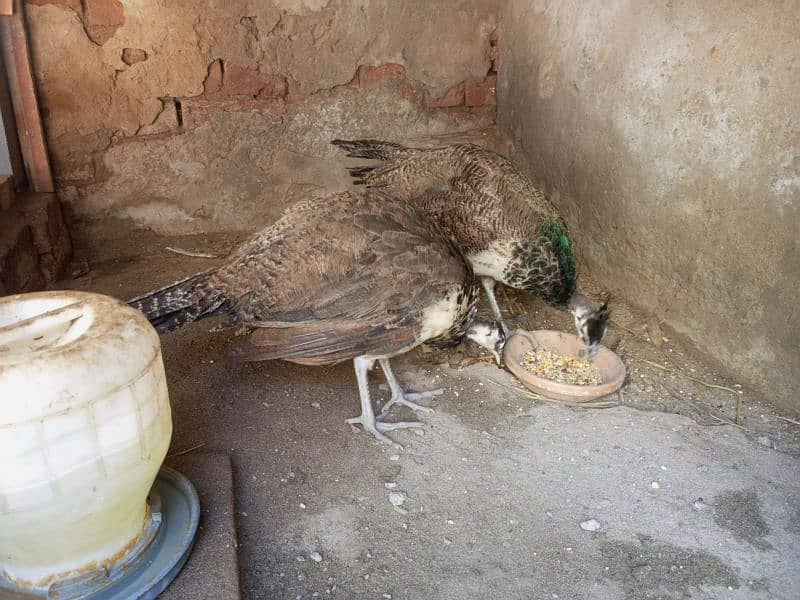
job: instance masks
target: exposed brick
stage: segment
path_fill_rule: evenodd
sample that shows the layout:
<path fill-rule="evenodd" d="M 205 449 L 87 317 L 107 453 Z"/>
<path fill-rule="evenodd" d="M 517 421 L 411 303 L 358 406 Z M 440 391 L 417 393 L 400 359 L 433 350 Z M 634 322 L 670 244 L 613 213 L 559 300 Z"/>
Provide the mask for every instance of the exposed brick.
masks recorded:
<path fill-rule="evenodd" d="M 307 95 L 301 92 L 298 82 L 294 80 L 291 76 L 286 77 L 287 89 L 285 100 L 288 103 L 294 103 L 302 101 L 306 99 Z M 357 73 L 355 79 L 357 79 Z"/>
<path fill-rule="evenodd" d="M 296 93 L 287 93 L 287 94 L 285 99 L 287 103 L 296 103 L 304 100 L 308 97 L 302 94 Z"/>
<path fill-rule="evenodd" d="M 405 74 L 405 67 L 399 64 L 393 63 L 387 63 L 379 66 L 361 65 L 358 70 L 359 85 L 364 86 L 373 85 L 385 81 L 397 80 L 403 78 Z"/>
<path fill-rule="evenodd" d="M 129 48 L 124 48 L 122 54 L 122 60 L 129 66 L 137 63 L 142 62 L 147 60 L 148 56 L 145 50 L 141 49 Z"/>
<path fill-rule="evenodd" d="M 84 28 L 89 38 L 98 45 L 102 45 L 113 37 L 119 27 L 125 23 L 124 7 L 119 0 L 83 0 L 83 16 Z"/>
<path fill-rule="evenodd" d="M 281 75 L 262 75 L 263 86 L 258 93 L 258 98 L 281 98 L 286 96 L 288 87 L 287 81 L 285 77 Z"/>
<path fill-rule="evenodd" d="M 223 71 L 223 93 L 227 95 L 238 96 L 246 96 L 255 97 L 268 83 L 263 75 L 257 70 L 226 62 Z"/>
<path fill-rule="evenodd" d="M 430 108 L 447 108 L 461 106 L 464 104 L 464 90 L 465 86 L 463 82 L 450 88 L 444 95 L 439 98 L 432 98 L 427 92 L 425 97 L 426 105 Z"/>
<path fill-rule="evenodd" d="M 488 75 L 483 81 L 470 81 L 465 83 L 465 103 L 467 107 L 494 105 L 496 104 L 496 74 L 493 73 Z"/>
<path fill-rule="evenodd" d="M 222 79 L 223 77 L 221 60 L 218 59 L 209 64 L 206 77 L 204 81 L 204 95 L 211 95 L 220 92 L 222 85 Z"/>
<path fill-rule="evenodd" d="M 420 106 L 424 103 L 424 94 L 420 87 L 409 81 L 403 81 L 399 87 L 399 91 L 415 105 Z"/>
<path fill-rule="evenodd" d="M 43 6 L 49 4 L 60 6 L 64 6 L 73 9 L 77 13 L 81 15 L 82 9 L 80 0 L 25 0 L 27 4 L 38 6 Z"/>

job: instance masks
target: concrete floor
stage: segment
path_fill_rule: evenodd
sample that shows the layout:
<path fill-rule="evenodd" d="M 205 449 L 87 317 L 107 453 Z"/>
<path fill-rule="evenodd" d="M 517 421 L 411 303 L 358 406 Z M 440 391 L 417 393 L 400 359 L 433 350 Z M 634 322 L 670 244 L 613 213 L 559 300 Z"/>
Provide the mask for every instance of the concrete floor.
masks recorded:
<path fill-rule="evenodd" d="M 395 372 L 413 389 L 444 387 L 445 393 L 431 402 L 437 413 L 419 416 L 426 424 L 420 435 L 406 430 L 395 435 L 406 447 L 401 453 L 343 422 L 358 413 L 357 391 L 351 365 L 313 369 L 281 362 L 237 364 L 226 355 L 233 333 L 209 334 L 210 323 L 198 323 L 162 338 L 175 422 L 172 451 L 228 453 L 234 468 L 235 511 L 242 592 L 245 598 L 507 599 L 736 598 L 800 598 L 800 428 L 776 414 L 746 390 L 733 394 L 688 380 L 675 370 L 740 391 L 671 338 L 659 350 L 647 341 L 642 318 L 618 302 L 607 344 L 623 355 L 631 375 L 615 407 L 603 409 L 568 408 L 527 397 L 508 372 L 469 357 L 480 353 L 463 348 L 452 354 L 416 351 L 396 362 Z M 89 261 L 90 273 L 62 285 L 126 298 L 212 265 L 214 260 L 185 257 L 165 250 L 166 245 L 224 255 L 242 235 L 223 235 L 164 238 L 117 222 L 76 230 L 78 253 Z M 514 295 L 506 305 L 528 316 L 521 324 L 570 330 L 568 316 Z M 394 485 L 409 496 L 401 511 L 391 505 L 387 496 Z M 376 397 L 386 398 L 379 369 L 372 378 Z M 742 399 L 742 426 L 733 425 L 736 395 Z M 600 531 L 584 531 L 579 523 L 596 518 Z"/>

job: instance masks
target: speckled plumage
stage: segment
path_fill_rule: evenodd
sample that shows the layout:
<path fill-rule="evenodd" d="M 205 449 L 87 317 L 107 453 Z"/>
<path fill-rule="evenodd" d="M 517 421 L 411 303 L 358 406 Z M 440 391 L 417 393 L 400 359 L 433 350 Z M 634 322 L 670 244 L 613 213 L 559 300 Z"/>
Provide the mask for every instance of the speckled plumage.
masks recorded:
<path fill-rule="evenodd" d="M 334 144 L 348 151 L 348 156 L 383 160 L 385 164 L 352 168 L 351 172 L 357 183 L 387 191 L 393 195 L 411 201 L 450 234 L 467 257 L 472 261 L 476 274 L 490 277 L 512 287 L 535 293 L 554 304 L 565 304 L 576 289 L 575 260 L 567 228 L 555 207 L 548 201 L 542 192 L 509 161 L 495 152 L 471 144 L 458 144 L 428 149 L 408 148 L 395 143 L 370 140 L 333 140 Z M 481 268 L 495 271 L 482 273 Z"/>
<path fill-rule="evenodd" d="M 243 243 L 222 265 L 130 301 L 162 332 L 205 317 L 224 314 L 226 318 L 217 328 L 246 325 L 254 329 L 236 351 L 245 360 L 285 359 L 305 364 L 330 364 L 361 356 L 390 357 L 424 342 L 450 343 L 464 335 L 475 312 L 477 296 L 472 271 L 460 252 L 438 227 L 406 202 L 372 190 L 357 194 L 347 192 L 295 204 L 286 211 L 280 220 Z"/>

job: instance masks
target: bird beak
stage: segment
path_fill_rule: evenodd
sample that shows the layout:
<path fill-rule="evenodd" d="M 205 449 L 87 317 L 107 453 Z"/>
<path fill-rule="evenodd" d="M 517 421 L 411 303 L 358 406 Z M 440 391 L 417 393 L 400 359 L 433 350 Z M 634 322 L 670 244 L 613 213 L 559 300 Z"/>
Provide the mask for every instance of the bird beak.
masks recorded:
<path fill-rule="evenodd" d="M 496 343 L 495 347 L 492 352 L 495 358 L 497 365 L 500 366 L 502 361 L 502 354 L 507 338 L 504 334 L 501 339 Z"/>
<path fill-rule="evenodd" d="M 501 355 L 496 349 L 492 349 L 492 353 L 494 356 L 497 366 L 501 366 Z"/>

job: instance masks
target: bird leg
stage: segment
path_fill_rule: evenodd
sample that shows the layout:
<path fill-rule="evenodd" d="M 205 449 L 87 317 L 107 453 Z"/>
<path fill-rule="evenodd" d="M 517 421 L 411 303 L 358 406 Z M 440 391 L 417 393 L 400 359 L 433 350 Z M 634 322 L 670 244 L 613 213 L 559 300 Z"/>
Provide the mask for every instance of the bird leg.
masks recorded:
<path fill-rule="evenodd" d="M 371 403 L 368 384 L 368 374 L 375 363 L 375 359 L 359 357 L 354 359 L 354 364 L 357 380 L 361 404 L 361 415 L 345 421 L 350 424 L 361 423 L 365 431 L 370 432 L 378 439 L 402 449 L 402 445 L 394 441 L 385 434 L 385 432 L 404 428 L 422 427 L 422 423 L 412 422 L 385 423 L 376 419 Z"/>
<path fill-rule="evenodd" d="M 400 404 L 408 407 L 415 411 L 428 412 L 434 412 L 433 408 L 428 407 L 417 404 L 412 400 L 418 400 L 430 397 L 434 397 L 442 394 L 444 390 L 440 389 L 414 393 L 408 393 L 404 391 L 401 385 L 393 373 L 388 359 L 378 359 L 388 384 L 392 393 L 392 397 L 384 406 L 378 418 L 386 416 L 392 406 L 396 404 Z"/>
<path fill-rule="evenodd" d="M 509 331 L 504 321 L 498 304 L 495 295 L 494 290 L 496 283 L 494 279 L 490 277 L 482 277 L 481 280 L 482 283 L 495 318 L 499 323 L 503 331 L 503 333 L 507 335 Z"/>

